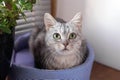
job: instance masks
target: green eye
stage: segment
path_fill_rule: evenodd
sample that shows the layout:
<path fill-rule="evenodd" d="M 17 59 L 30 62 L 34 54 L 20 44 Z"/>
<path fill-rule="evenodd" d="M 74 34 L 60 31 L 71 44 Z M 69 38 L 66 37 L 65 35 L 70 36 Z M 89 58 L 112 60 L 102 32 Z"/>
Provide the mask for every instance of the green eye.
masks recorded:
<path fill-rule="evenodd" d="M 69 39 L 75 39 L 77 35 L 74 33 L 72 33 L 69 35 Z"/>
<path fill-rule="evenodd" d="M 61 39 L 61 37 L 59 33 L 54 33 L 53 36 L 54 39 Z"/>

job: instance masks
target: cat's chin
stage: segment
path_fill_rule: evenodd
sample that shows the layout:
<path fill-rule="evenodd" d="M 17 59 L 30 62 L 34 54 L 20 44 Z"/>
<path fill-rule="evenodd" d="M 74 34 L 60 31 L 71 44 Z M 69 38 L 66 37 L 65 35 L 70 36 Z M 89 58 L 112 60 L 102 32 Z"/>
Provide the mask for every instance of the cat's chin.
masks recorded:
<path fill-rule="evenodd" d="M 73 54 L 67 49 L 65 49 L 57 53 L 60 55 L 65 55 L 63 56 L 68 55 Z"/>

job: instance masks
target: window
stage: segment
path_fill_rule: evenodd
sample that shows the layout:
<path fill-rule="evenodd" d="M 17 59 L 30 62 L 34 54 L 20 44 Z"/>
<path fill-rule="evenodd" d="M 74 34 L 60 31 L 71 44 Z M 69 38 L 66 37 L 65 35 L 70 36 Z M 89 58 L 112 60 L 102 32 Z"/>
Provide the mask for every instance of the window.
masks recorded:
<path fill-rule="evenodd" d="M 33 27 L 40 26 L 40 25 L 43 21 L 43 16 L 45 12 L 46 12 L 50 13 L 51 11 L 51 0 L 37 0 L 36 3 L 35 5 L 34 3 L 33 10 L 32 12 L 28 11 L 25 11 L 26 19 L 28 21 L 25 21 L 21 16 L 18 21 L 17 19 L 17 26 L 15 28 L 15 32 L 16 30 L 15 34 L 18 35 L 22 34 L 31 30 Z"/>

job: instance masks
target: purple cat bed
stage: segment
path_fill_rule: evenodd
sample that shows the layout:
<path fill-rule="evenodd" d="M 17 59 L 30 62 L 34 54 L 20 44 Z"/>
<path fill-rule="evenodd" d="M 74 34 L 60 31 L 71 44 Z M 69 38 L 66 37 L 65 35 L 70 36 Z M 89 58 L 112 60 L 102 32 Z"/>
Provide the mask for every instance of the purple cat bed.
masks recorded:
<path fill-rule="evenodd" d="M 28 41 L 30 33 L 28 33 L 26 34 L 21 36 L 16 39 L 15 44 L 15 53 L 13 54 L 11 69 L 9 74 L 10 76 L 10 80 L 90 80 L 90 76 L 93 63 L 94 59 L 94 52 L 92 48 L 91 49 L 90 45 L 87 45 L 89 50 L 89 54 L 86 60 L 83 64 L 80 65 L 69 69 L 59 70 L 47 70 L 34 68 L 34 61 L 33 56 L 30 52 L 28 48 Z"/>

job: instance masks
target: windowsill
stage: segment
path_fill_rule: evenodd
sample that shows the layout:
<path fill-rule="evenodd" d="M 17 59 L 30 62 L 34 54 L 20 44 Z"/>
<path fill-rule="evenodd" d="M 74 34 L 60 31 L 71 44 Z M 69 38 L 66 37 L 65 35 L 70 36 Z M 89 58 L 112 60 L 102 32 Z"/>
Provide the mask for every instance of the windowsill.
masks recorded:
<path fill-rule="evenodd" d="M 114 69 L 101 64 L 96 62 L 94 62 L 94 63 L 91 76 L 91 80 L 120 80 L 120 71 Z"/>

